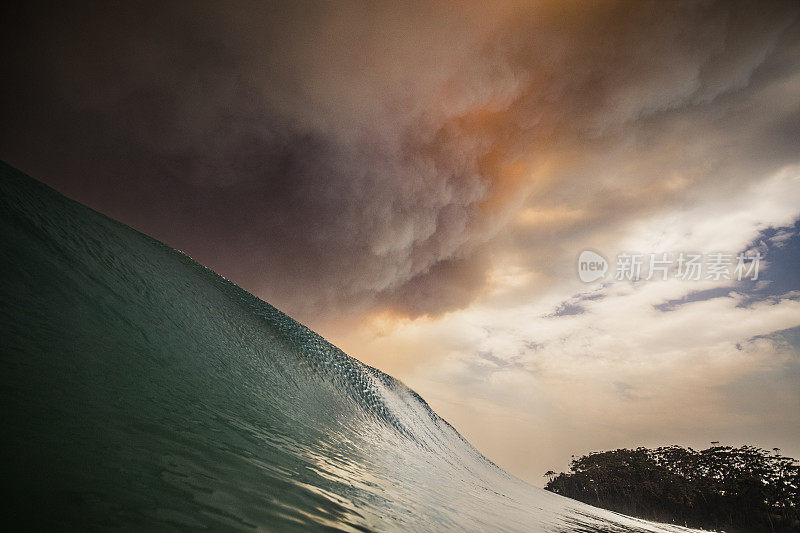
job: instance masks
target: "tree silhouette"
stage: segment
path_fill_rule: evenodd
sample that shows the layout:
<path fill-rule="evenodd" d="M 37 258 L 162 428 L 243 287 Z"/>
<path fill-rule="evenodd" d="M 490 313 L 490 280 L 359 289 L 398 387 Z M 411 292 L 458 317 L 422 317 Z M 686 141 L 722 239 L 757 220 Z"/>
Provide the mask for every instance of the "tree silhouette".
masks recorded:
<path fill-rule="evenodd" d="M 675 446 L 652 449 L 642 448 L 597 452 L 571 460 L 570 473 L 547 472 L 548 481 L 546 489 L 587 503 L 615 511 L 652 520 L 726 531 L 800 531 L 800 467 L 795 459 L 781 456 L 776 448 L 772 453 L 754 446 L 728 447 L 713 441 L 711 447 L 701 451 Z"/>

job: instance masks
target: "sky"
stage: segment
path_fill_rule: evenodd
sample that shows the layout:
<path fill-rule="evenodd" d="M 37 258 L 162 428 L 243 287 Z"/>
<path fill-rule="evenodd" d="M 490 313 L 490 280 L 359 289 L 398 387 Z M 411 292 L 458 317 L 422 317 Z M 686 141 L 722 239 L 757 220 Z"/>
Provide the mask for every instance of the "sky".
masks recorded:
<path fill-rule="evenodd" d="M 488 457 L 523 479 L 541 486 L 545 470 L 566 470 L 571 455 L 627 446 L 754 444 L 800 458 L 800 9 L 796 2 L 641 2 L 391 2 L 101 2 L 47 7 L 33 3 L 3 6 L 0 158 L 74 199 L 175 247 L 316 330 L 351 355 L 403 380 Z M 608 263 L 605 277 L 586 283 L 579 278 L 578 258 L 584 249 L 597 253 Z M 680 254 L 701 256 L 701 279 L 681 279 Z M 625 269 L 625 257 L 643 261 L 640 280 Z M 736 280 L 738 255 L 758 271 Z M 652 279 L 646 279 L 651 257 L 668 260 Z M 728 277 L 712 275 L 715 253 L 723 257 Z"/>

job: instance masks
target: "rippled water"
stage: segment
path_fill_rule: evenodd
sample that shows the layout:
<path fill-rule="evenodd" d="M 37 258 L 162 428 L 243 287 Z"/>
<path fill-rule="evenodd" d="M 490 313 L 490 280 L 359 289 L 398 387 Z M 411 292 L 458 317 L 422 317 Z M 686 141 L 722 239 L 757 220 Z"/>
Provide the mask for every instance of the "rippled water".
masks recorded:
<path fill-rule="evenodd" d="M 661 527 L 586 506 L 520 482 L 486 459 L 401 382 L 353 359 L 305 327 L 177 251 L 63 197 L 4 164 L 0 168 L 0 236 L 2 240 L 0 328 L 3 435 L 2 479 L 11 494 L 3 500 L 5 517 L 33 525 L 85 526 L 91 528 L 324 530 L 659 531 Z"/>

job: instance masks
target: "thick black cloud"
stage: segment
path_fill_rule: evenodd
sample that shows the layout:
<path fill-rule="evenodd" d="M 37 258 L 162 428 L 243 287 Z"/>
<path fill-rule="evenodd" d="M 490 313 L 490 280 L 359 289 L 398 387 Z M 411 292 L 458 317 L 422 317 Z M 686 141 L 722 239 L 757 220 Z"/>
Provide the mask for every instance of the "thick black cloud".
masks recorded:
<path fill-rule="evenodd" d="M 169 243 L 300 318 L 315 320 L 380 306 L 411 314 L 439 313 L 465 305 L 482 289 L 490 262 L 489 242 L 525 201 L 563 203 L 582 196 L 586 175 L 531 178 L 540 167 L 612 148 L 629 127 L 693 107 L 701 108 L 753 85 L 753 77 L 789 76 L 798 65 L 780 54 L 796 44 L 796 10 L 793 2 L 752 6 L 723 3 L 618 3 L 585 7 L 499 6 L 490 10 L 442 5 L 387 5 L 328 3 L 102 3 L 44 8 L 28 4 L 4 8 L 3 59 L 1 157 L 74 198 Z M 792 151 L 793 121 L 774 124 L 776 160 Z M 771 57 L 775 74 L 763 69 Z"/>

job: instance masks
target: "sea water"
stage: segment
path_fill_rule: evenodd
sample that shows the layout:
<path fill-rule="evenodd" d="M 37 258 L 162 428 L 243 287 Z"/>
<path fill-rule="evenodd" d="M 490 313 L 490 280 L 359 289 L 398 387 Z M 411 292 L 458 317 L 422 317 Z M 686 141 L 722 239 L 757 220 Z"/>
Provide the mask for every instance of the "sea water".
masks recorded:
<path fill-rule="evenodd" d="M 485 458 L 405 384 L 350 357 L 306 327 L 179 252 L 68 199 L 5 164 L 0 164 L 0 375 L 2 411 L 2 470 L 4 519 L 29 525 L 107 529 L 144 529 L 410 531 L 674 531 L 678 527 L 652 524 L 581 504 L 524 483 Z"/>

